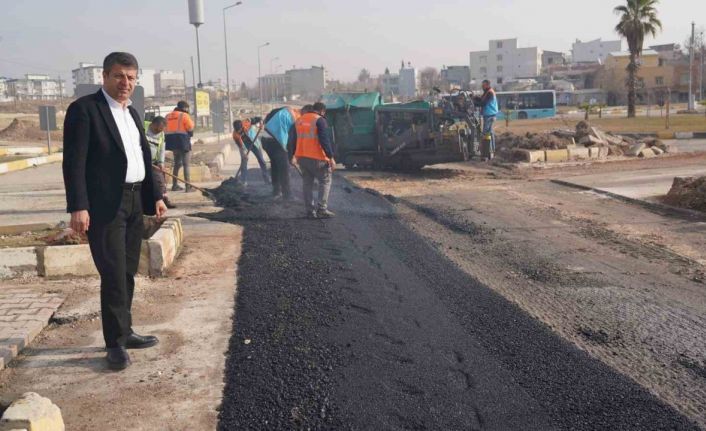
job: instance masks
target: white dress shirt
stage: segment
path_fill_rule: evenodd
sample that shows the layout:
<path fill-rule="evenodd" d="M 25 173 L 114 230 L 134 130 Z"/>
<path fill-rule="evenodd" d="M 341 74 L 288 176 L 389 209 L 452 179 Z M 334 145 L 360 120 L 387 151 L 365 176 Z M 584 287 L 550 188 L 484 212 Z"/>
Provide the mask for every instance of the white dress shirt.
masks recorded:
<path fill-rule="evenodd" d="M 103 88 L 103 94 L 108 102 L 113 117 L 117 125 L 127 158 L 127 167 L 125 183 L 134 183 L 143 181 L 145 177 L 145 168 L 142 150 L 140 143 L 140 135 L 139 130 L 128 108 L 133 103 L 130 99 L 124 108 L 121 103 L 112 98 Z"/>

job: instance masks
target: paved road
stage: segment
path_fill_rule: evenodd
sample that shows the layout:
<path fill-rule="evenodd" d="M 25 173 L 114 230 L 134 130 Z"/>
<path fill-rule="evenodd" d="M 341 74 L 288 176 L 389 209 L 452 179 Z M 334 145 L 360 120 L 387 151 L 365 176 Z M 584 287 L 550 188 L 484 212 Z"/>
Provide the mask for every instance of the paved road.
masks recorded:
<path fill-rule="evenodd" d="M 640 169 L 629 171 L 604 172 L 577 176 L 569 176 L 559 179 L 569 183 L 601 190 L 634 199 L 652 199 L 666 195 L 669 191 L 675 177 L 694 176 L 701 176 L 706 175 L 706 166 L 686 166 L 684 167 L 675 167 Z"/>
<path fill-rule="evenodd" d="M 332 206 L 340 217 L 327 221 L 301 219 L 299 205 L 284 206 L 267 202 L 264 185 L 255 185 L 247 206 L 215 216 L 222 221 L 245 224 L 244 243 L 238 270 L 239 285 L 234 326 L 226 372 L 226 384 L 219 429 L 347 429 L 542 430 L 565 429 L 588 430 L 628 430 L 697 429 L 692 424 L 641 387 L 566 342 L 512 304 L 458 269 L 402 224 L 384 198 L 348 186 L 337 177 Z"/>

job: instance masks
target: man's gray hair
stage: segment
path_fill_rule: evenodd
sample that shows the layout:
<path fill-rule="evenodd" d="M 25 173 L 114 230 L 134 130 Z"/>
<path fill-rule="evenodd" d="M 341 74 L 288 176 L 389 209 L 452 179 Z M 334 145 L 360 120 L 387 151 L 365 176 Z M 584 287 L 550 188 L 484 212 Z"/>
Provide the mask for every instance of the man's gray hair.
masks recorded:
<path fill-rule="evenodd" d="M 125 52 L 112 52 L 105 57 L 103 64 L 103 71 L 108 72 L 112 69 L 114 65 L 118 64 L 130 68 L 139 69 L 137 60 L 135 56 L 129 53 Z"/>

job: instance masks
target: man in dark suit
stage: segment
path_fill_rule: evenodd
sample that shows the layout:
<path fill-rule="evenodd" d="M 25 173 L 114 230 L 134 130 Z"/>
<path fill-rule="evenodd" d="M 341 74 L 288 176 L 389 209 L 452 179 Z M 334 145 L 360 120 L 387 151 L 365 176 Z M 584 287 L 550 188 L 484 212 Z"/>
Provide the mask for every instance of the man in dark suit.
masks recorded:
<path fill-rule="evenodd" d="M 68 107 L 64 124 L 64 148 L 63 171 L 67 202 L 67 212 L 71 213 L 71 228 L 78 233 L 87 232 L 93 259 L 101 278 L 101 314 L 108 364 L 111 369 L 122 370 L 131 364 L 127 349 L 152 347 L 159 342 L 155 336 L 140 336 L 133 332 L 131 310 L 134 288 L 134 277 L 138 268 L 143 230 L 143 213 L 163 218 L 167 210 L 160 191 L 153 180 L 151 167 L 151 155 L 142 123 L 130 100 L 137 82 L 138 64 L 134 56 L 123 52 L 113 52 L 106 57 L 103 64 L 103 87 L 97 93 L 80 98 Z"/>

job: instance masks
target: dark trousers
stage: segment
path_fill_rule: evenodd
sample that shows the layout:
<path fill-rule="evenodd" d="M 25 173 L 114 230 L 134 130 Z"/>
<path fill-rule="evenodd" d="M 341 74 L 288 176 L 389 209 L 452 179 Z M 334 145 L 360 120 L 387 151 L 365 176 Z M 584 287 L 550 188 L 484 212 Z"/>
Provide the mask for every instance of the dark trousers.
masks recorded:
<path fill-rule="evenodd" d="M 190 160 L 191 152 L 183 150 L 173 150 L 174 160 L 173 171 L 172 176 L 177 177 L 181 168 L 183 165 L 184 173 L 184 180 L 190 183 Z M 172 183 L 173 187 L 177 185 L 178 180 L 174 177 Z"/>
<path fill-rule="evenodd" d="M 152 164 L 153 176 L 153 180 L 161 192 L 164 197 L 167 193 L 166 180 L 166 176 L 163 171 L 163 165 L 158 165 Z"/>
<path fill-rule="evenodd" d="M 301 157 L 298 162 L 302 172 L 304 204 L 307 212 L 318 210 L 326 210 L 328 207 L 328 201 L 331 187 L 333 171 L 328 162 L 309 158 Z M 318 202 L 314 201 L 313 193 L 314 181 L 318 182 Z"/>
<path fill-rule="evenodd" d="M 263 148 L 267 153 L 271 163 L 271 171 L 273 190 L 273 194 L 276 195 L 282 194 L 285 198 L 291 196 L 290 178 L 289 169 L 288 153 L 275 139 L 262 139 Z"/>
<path fill-rule="evenodd" d="M 100 275 L 101 283 L 100 295 L 101 299 L 101 312 L 104 338 L 107 348 L 124 346 L 127 338 L 132 332 L 132 323 L 131 308 L 135 284 L 134 277 L 138 269 L 143 231 L 143 214 L 140 190 L 123 190 L 121 204 L 115 218 L 110 222 L 101 224 L 91 221 L 88 237 L 93 260 Z"/>

